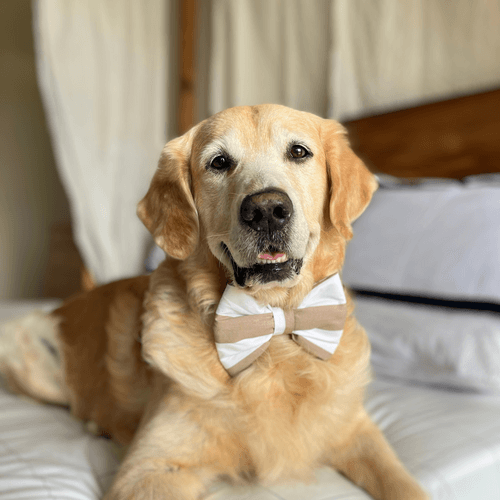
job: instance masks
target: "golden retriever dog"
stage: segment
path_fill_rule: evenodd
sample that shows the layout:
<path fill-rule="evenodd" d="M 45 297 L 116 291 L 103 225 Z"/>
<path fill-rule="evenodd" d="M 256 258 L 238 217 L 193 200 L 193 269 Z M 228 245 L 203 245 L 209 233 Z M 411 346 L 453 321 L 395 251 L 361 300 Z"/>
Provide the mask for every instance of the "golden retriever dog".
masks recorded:
<path fill-rule="evenodd" d="M 351 223 L 363 212 L 377 186 L 374 177 L 354 154 L 339 123 L 277 105 L 230 108 L 204 121 L 165 146 L 147 194 L 138 206 L 138 215 L 168 257 L 152 274 L 103 286 L 69 300 L 49 315 L 36 314 L 5 326 L 1 344 L 1 371 L 14 389 L 38 399 L 69 406 L 74 415 L 93 424 L 116 441 L 130 446 L 106 499 L 199 499 L 215 480 L 270 482 L 311 478 L 315 468 L 329 464 L 378 500 L 415 500 L 429 498 L 398 459 L 363 407 L 364 388 L 370 379 L 368 338 L 353 314 L 353 304 L 346 291 L 345 303 L 335 310 L 337 327 L 319 319 L 321 307 L 312 306 L 313 328 L 341 336 L 332 354 L 300 340 L 294 332 L 308 327 L 289 326 L 289 320 L 312 293 L 341 272 L 346 245 L 352 235 Z M 273 313 L 232 323 L 232 328 L 215 315 L 225 289 Z M 254 342 L 270 329 L 265 342 L 236 370 L 221 363 L 219 346 L 239 347 L 243 330 Z M 218 342 L 214 332 L 218 328 L 224 333 Z M 279 318 L 286 319 L 278 333 Z"/>

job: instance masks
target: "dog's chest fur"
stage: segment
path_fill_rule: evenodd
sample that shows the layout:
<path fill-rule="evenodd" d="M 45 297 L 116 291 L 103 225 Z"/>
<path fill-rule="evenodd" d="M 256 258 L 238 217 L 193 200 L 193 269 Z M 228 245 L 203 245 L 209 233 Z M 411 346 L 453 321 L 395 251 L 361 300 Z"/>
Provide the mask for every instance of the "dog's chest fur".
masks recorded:
<path fill-rule="evenodd" d="M 328 381 L 318 376 L 317 370 L 311 370 L 311 364 L 318 362 L 288 338 L 276 338 L 269 348 L 268 352 L 234 382 L 235 398 L 242 413 L 243 428 L 241 435 L 246 436 L 245 443 L 252 464 L 259 479 L 273 481 L 282 477 L 307 479 L 310 471 L 322 461 L 324 442 L 329 441 L 332 428 L 332 404 L 336 395 L 328 390 Z"/>

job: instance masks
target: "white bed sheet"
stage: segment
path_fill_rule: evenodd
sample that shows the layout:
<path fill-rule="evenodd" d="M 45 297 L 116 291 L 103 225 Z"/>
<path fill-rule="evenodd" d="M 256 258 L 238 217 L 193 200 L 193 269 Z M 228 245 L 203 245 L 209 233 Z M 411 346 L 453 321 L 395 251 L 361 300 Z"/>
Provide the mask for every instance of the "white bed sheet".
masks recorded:
<path fill-rule="evenodd" d="M 367 408 L 405 464 L 430 492 L 434 500 L 499 500 L 500 493 L 500 397 L 416 387 L 392 381 L 376 380 L 368 390 Z M 107 440 L 89 435 L 79 421 L 72 418 L 65 409 L 35 404 L 0 389 L 0 500 L 39 500 L 54 499 L 79 500 L 98 499 L 109 484 L 118 466 L 120 450 Z M 312 485 L 292 484 L 266 488 L 260 486 L 236 488 L 220 483 L 211 489 L 210 500 L 367 500 L 368 496 L 336 472 L 321 468 L 317 475 L 318 482 Z M 0 321 L 31 308 L 33 304 L 0 304 Z"/>

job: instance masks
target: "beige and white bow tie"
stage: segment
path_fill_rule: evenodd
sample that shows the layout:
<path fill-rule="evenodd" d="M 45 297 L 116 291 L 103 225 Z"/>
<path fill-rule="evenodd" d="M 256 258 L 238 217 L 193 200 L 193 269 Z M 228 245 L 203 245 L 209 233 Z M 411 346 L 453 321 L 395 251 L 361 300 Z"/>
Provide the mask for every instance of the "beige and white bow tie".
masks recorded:
<path fill-rule="evenodd" d="M 343 332 L 347 309 L 344 291 L 339 275 L 335 274 L 314 287 L 297 308 L 291 311 L 260 304 L 252 297 L 242 290 L 230 285 L 226 287 L 216 312 L 214 333 L 216 346 L 221 363 L 232 377 L 248 367 L 266 350 L 273 335 L 290 334 L 297 343 L 320 359 L 327 359 L 335 352 Z"/>

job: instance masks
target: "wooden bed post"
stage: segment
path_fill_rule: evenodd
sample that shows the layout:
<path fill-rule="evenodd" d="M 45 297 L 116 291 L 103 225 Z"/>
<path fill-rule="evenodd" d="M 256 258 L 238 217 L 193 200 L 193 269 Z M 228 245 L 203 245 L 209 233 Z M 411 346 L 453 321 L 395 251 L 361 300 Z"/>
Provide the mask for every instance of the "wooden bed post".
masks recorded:
<path fill-rule="evenodd" d="M 180 89 L 179 100 L 178 123 L 179 133 L 182 134 L 188 130 L 195 124 L 196 117 L 195 104 L 196 106 L 195 93 L 196 86 L 195 84 L 196 70 L 195 66 L 196 52 L 196 40 L 197 0 L 180 0 L 180 54 L 179 67 Z"/>

